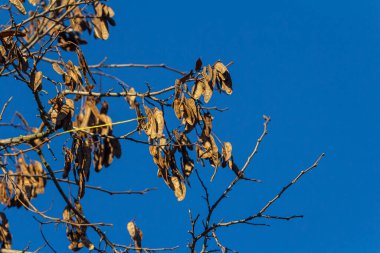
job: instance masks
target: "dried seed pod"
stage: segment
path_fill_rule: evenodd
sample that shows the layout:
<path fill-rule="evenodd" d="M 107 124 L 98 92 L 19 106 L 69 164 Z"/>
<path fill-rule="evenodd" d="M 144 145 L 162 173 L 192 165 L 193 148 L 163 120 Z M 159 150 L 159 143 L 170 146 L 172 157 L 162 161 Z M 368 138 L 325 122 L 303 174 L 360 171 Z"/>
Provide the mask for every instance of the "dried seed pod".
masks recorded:
<path fill-rule="evenodd" d="M 127 94 L 129 95 L 126 96 L 128 103 L 129 103 L 131 108 L 134 108 L 135 106 L 136 94 L 137 94 L 134 88 L 133 87 L 129 89 Z"/>
<path fill-rule="evenodd" d="M 40 177 L 37 177 L 35 188 L 36 195 L 39 194 L 43 194 L 45 189 L 46 183 L 46 177 L 41 177 L 43 175 L 46 173 L 44 171 L 42 165 L 39 161 L 34 161 L 33 164 L 34 171 L 34 175 L 40 176 Z"/>
<path fill-rule="evenodd" d="M 136 225 L 134 221 L 130 221 L 127 225 L 127 229 L 133 241 L 134 241 L 137 252 L 141 253 L 142 242 L 143 234 L 141 230 Z"/>
<path fill-rule="evenodd" d="M 223 160 L 226 161 L 230 160 L 232 152 L 232 144 L 230 142 L 226 142 L 225 141 L 224 146 L 222 149 Z"/>
<path fill-rule="evenodd" d="M 182 99 L 176 98 L 175 97 L 173 104 L 174 111 L 177 118 L 180 120 L 183 118 L 183 108 Z"/>
<path fill-rule="evenodd" d="M 31 76 L 30 84 L 33 88 L 34 93 L 35 92 L 41 90 L 42 76 L 42 72 L 40 71 L 36 72 L 33 72 Z"/>
<path fill-rule="evenodd" d="M 147 121 L 144 126 L 144 130 L 145 132 L 150 138 L 155 139 L 157 136 L 157 127 L 158 129 L 157 123 L 153 114 L 152 110 L 148 107 L 144 105 L 144 109 L 146 114 L 147 120 Z"/>
<path fill-rule="evenodd" d="M 212 154 L 211 159 L 209 159 L 211 165 L 216 168 L 219 167 L 220 163 L 219 157 L 218 146 L 217 146 L 215 141 L 212 135 L 210 135 L 210 141 L 212 150 Z"/>
<path fill-rule="evenodd" d="M 193 88 L 192 94 L 194 99 L 198 100 L 201 97 L 205 90 L 205 86 L 203 81 L 199 80 L 197 80 L 194 85 Z"/>
<path fill-rule="evenodd" d="M 198 58 L 195 65 L 195 71 L 198 72 L 199 72 L 202 66 L 202 62 L 201 58 Z"/>
<path fill-rule="evenodd" d="M 7 187 L 6 182 L 0 181 L 0 203 L 5 204 L 8 200 Z"/>
<path fill-rule="evenodd" d="M 219 62 L 218 62 L 214 65 L 214 69 L 215 69 L 217 73 L 216 74 L 217 81 L 221 84 L 221 89 L 227 93 L 229 95 L 231 95 L 233 91 L 232 88 L 232 81 L 231 77 L 227 68 L 223 63 Z"/>
<path fill-rule="evenodd" d="M 181 154 L 182 152 L 182 161 L 181 166 L 182 164 L 182 171 L 184 175 L 186 178 L 190 176 L 194 168 L 194 162 L 189 156 L 188 151 L 187 153 L 186 149 L 182 149 Z"/>
<path fill-rule="evenodd" d="M 28 0 L 31 5 L 35 6 L 40 3 L 40 0 Z"/>
<path fill-rule="evenodd" d="M 103 159 L 104 149 L 105 149 L 104 144 L 99 144 L 94 152 L 94 156 L 93 160 L 95 171 L 98 172 L 101 170 L 104 163 L 104 157 Z"/>
<path fill-rule="evenodd" d="M 64 161 L 65 159 L 64 166 L 64 171 L 62 176 L 63 178 L 67 178 L 71 170 L 71 166 L 73 159 L 74 158 L 72 153 L 70 149 L 66 148 L 64 148 L 65 155 L 64 156 Z"/>
<path fill-rule="evenodd" d="M 174 191 L 175 195 L 176 196 L 178 201 L 183 201 L 186 195 L 186 186 L 178 177 L 174 176 L 171 177 L 169 177 L 169 187 Z"/>
<path fill-rule="evenodd" d="M 4 212 L 0 212 L 0 222 L 1 220 L 0 227 L 0 249 L 2 248 L 7 249 L 11 249 L 12 243 L 12 236 L 9 230 L 9 224 L 6 216 Z"/>
<path fill-rule="evenodd" d="M 201 159 L 207 159 L 212 157 L 212 146 L 210 141 L 209 138 L 206 138 L 204 137 L 199 140 L 200 145 L 198 146 L 197 144 L 196 149 L 197 157 Z"/>
<path fill-rule="evenodd" d="M 203 117 L 203 122 L 204 124 L 202 134 L 203 135 L 207 137 L 210 136 L 212 129 L 212 122 L 213 118 L 211 114 L 209 113 L 205 113 Z"/>
<path fill-rule="evenodd" d="M 55 121 L 55 127 L 56 129 L 60 129 L 62 127 L 65 131 L 71 129 L 72 127 L 72 123 L 71 119 L 74 113 L 74 101 L 66 98 L 65 103 L 59 108 L 55 109 L 55 110 L 57 114 Z M 52 118 L 53 121 L 53 116 L 51 116 Z"/>
<path fill-rule="evenodd" d="M 54 70 L 54 71 L 60 75 L 64 75 L 66 72 L 61 68 L 59 64 L 54 62 L 53 64 L 52 62 L 52 66 Z"/>
<path fill-rule="evenodd" d="M 26 10 L 21 1 L 19 0 L 9 0 L 9 1 L 12 5 L 16 7 L 17 10 L 21 13 L 25 15 L 26 14 Z"/>
<path fill-rule="evenodd" d="M 204 98 L 204 102 L 207 103 L 209 102 L 212 96 L 213 90 L 213 85 L 212 87 L 210 72 L 208 76 L 207 72 L 207 68 L 205 67 L 203 67 L 202 74 L 202 79 L 199 81 L 203 82 L 203 87 L 204 91 L 203 92 Z"/>
<path fill-rule="evenodd" d="M 161 138 L 163 136 L 164 126 L 165 124 L 164 119 L 163 112 L 158 109 L 159 108 L 154 108 L 154 113 L 153 115 L 155 119 L 157 126 L 157 132 L 156 136 L 157 138 Z"/>
<path fill-rule="evenodd" d="M 4 46 L 0 45 L 0 64 L 4 64 L 6 62 L 7 58 L 6 54 L 6 50 Z"/>

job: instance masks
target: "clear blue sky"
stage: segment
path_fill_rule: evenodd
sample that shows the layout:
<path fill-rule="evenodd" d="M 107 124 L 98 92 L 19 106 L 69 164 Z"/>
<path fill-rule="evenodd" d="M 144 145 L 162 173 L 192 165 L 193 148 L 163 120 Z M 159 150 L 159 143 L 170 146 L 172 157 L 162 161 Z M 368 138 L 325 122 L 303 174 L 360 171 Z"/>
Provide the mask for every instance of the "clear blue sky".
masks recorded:
<path fill-rule="evenodd" d="M 226 113 L 215 115 L 215 131 L 222 139 L 233 143 L 235 160 L 240 166 L 244 163 L 262 130 L 262 114 L 272 116 L 268 135 L 265 139 L 257 156 L 248 170 L 248 175 L 263 180 L 263 184 L 249 184 L 243 181 L 220 207 L 217 218 L 236 218 L 255 213 L 301 170 L 311 165 L 322 152 L 327 153 L 319 167 L 306 176 L 267 212 L 274 215 L 304 214 L 304 219 L 289 221 L 268 221 L 271 227 L 238 226 L 220 231 L 219 236 L 222 243 L 241 252 L 278 253 L 313 252 L 380 252 L 380 204 L 379 200 L 380 156 L 380 3 L 376 1 L 306 1 L 110 1 L 116 12 L 117 26 L 112 29 L 109 41 L 96 41 L 83 48 L 90 63 L 95 63 L 107 56 L 110 63 L 164 63 L 183 70 L 191 69 L 199 56 L 206 63 L 212 63 L 218 59 L 236 62 L 230 68 L 234 84 L 234 96 L 217 96 L 214 105 L 230 108 Z M 179 203 L 162 181 L 156 177 L 156 169 L 145 147 L 125 142 L 122 158 L 100 174 L 95 175 L 90 183 L 118 190 L 158 187 L 157 191 L 142 196 L 123 196 L 109 197 L 103 194 L 85 195 L 84 207 L 90 220 L 116 223 L 107 233 L 113 240 L 128 244 L 129 240 L 125 227 L 126 223 L 134 217 L 144 233 L 143 245 L 150 247 L 182 246 L 181 252 L 185 252 L 186 243 L 190 238 L 186 231 L 190 228 L 187 209 L 203 212 L 205 207 L 200 197 L 201 192 L 193 177 L 194 186 L 184 201 Z M 145 89 L 144 81 L 155 87 L 173 85 L 176 75 L 160 70 L 128 70 L 111 71 L 138 90 Z M 30 240 L 32 250 L 41 245 L 37 228 L 33 228 L 31 234 L 19 228 L 33 222 L 11 210 L 10 221 L 16 247 L 20 249 Z M 31 109 L 26 96 L 17 95 L 12 87 L 18 85 L 12 80 L 1 79 L 0 92 L 6 95 L 13 93 L 16 102 L 8 108 L 29 114 L 31 122 L 36 112 Z M 211 188 L 212 197 L 217 196 L 234 176 L 229 170 L 221 170 Z M 48 237 L 60 252 L 66 252 L 67 243 L 64 239 L 64 230 L 46 229 Z M 111 110 L 115 120 L 131 117 L 132 113 L 124 103 L 114 100 Z M 120 135 L 133 128 L 132 125 L 115 128 Z M 205 177 L 210 177 L 211 168 L 201 168 Z M 55 207 L 61 205 L 58 196 L 55 192 Z M 56 169 L 62 167 L 62 161 L 55 163 Z M 48 209 L 50 204 L 40 204 Z"/>

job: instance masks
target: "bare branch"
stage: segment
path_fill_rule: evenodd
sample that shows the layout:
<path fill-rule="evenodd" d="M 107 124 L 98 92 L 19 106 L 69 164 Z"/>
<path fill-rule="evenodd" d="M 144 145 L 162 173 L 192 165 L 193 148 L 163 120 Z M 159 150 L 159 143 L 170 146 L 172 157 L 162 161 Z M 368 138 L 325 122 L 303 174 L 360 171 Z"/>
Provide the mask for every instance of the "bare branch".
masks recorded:
<path fill-rule="evenodd" d="M 324 157 L 325 153 L 322 153 L 314 163 L 310 167 L 305 170 L 302 170 L 289 184 L 282 188 L 282 190 L 271 200 L 263 207 L 259 213 L 261 214 L 265 212 L 270 206 L 280 198 L 285 191 L 293 185 L 305 174 L 310 171 L 314 168 L 317 167 L 321 159 Z"/>

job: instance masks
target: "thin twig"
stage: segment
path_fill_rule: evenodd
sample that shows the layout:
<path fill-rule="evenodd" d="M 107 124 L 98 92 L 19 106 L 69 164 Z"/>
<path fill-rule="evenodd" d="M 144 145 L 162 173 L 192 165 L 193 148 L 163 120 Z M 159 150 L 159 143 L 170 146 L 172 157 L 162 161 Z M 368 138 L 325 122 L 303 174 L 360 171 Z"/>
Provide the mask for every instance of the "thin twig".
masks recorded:
<path fill-rule="evenodd" d="M 2 119 L 2 117 L 4 113 L 6 108 L 12 99 L 14 97 L 11 96 L 3 106 L 3 107 L 0 113 L 0 122 Z"/>

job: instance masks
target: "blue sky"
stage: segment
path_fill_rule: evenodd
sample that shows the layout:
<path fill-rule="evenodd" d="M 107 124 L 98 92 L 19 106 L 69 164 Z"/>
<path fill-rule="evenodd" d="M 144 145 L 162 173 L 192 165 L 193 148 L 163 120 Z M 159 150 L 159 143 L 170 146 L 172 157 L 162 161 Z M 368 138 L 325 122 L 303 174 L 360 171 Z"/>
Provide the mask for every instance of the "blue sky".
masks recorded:
<path fill-rule="evenodd" d="M 294 1 L 114 1 L 109 3 L 116 12 L 117 27 L 112 27 L 109 41 L 93 41 L 82 49 L 90 63 L 97 63 L 107 55 L 109 63 L 164 63 L 182 70 L 190 70 L 199 56 L 205 64 L 220 59 L 225 62 L 234 61 L 230 69 L 234 84 L 233 96 L 215 96 L 214 105 L 230 108 L 227 112 L 215 114 L 214 128 L 219 137 L 233 144 L 235 161 L 242 166 L 262 131 L 262 114 L 272 117 L 268 134 L 248 171 L 249 176 L 263 180 L 261 184 L 240 183 L 220 207 L 217 217 L 227 219 L 243 217 L 255 213 L 301 170 L 310 166 L 323 151 L 326 155 L 319 167 L 307 175 L 286 193 L 267 213 L 275 215 L 304 214 L 304 219 L 288 221 L 268 221 L 271 227 L 238 226 L 221 230 L 218 234 L 222 243 L 241 252 L 261 252 L 268 253 L 285 252 L 380 252 L 380 206 L 379 201 L 380 153 L 380 5 L 378 1 Z M 143 245 L 150 247 L 182 246 L 181 252 L 185 252 L 186 243 L 191 237 L 186 233 L 189 228 L 188 209 L 203 213 L 206 207 L 200 196 L 202 192 L 193 175 L 194 185 L 183 202 L 178 202 L 163 182 L 159 179 L 146 147 L 124 142 L 123 156 L 109 168 L 94 176 L 90 183 L 118 190 L 157 187 L 157 191 L 141 196 L 123 196 L 109 197 L 101 193 L 87 194 L 84 200 L 84 207 L 90 220 L 116 223 L 107 233 L 115 241 L 130 243 L 124 225 L 134 217 L 144 233 Z M 156 88 L 172 85 L 177 75 L 161 70 L 124 70 L 110 71 L 138 90 L 144 90 L 146 81 Z M 41 245 L 38 228 L 31 228 L 32 235 L 19 227 L 32 222 L 29 218 L 10 209 L 10 221 L 15 243 L 21 249 L 30 240 L 32 249 Z M 14 87 L 19 84 L 10 79 L 1 79 L 2 104 L 11 93 L 15 98 L 8 109 L 30 114 L 30 122 L 36 113 L 31 107 L 25 91 L 21 89 L 16 93 Z M 221 169 L 210 189 L 213 199 L 220 194 L 234 175 L 229 171 Z M 114 121 L 132 117 L 132 113 L 124 102 L 114 99 L 110 104 Z M 47 235 L 61 253 L 67 248 L 63 230 L 46 227 Z M 56 193 L 46 194 L 46 199 L 53 198 L 55 207 L 62 205 Z M 121 135 L 134 127 L 125 125 L 115 128 Z M 212 173 L 212 168 L 199 168 L 206 180 Z M 49 208 L 50 204 L 37 200 L 41 207 Z M 57 161 L 53 166 L 62 167 L 62 161 Z"/>

